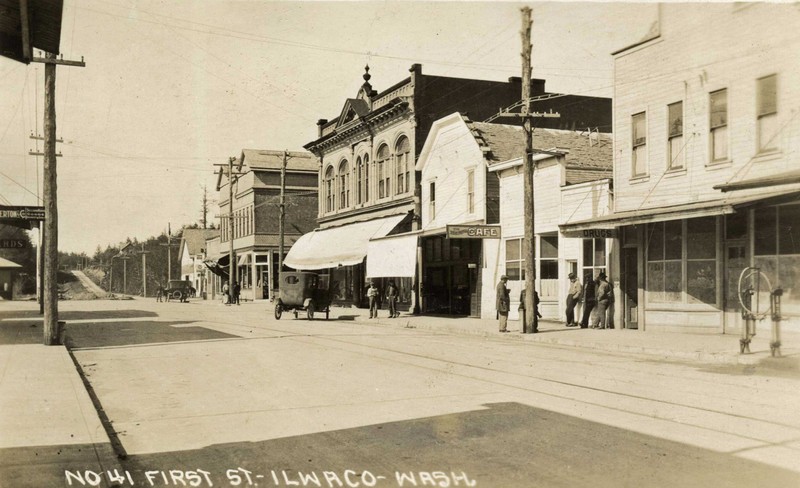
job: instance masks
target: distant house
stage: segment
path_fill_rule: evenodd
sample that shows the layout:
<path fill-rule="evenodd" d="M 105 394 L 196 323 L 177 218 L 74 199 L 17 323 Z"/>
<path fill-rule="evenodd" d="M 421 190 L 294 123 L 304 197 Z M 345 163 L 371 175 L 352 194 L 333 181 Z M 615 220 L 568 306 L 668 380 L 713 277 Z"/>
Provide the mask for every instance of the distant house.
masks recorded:
<path fill-rule="evenodd" d="M 11 300 L 13 297 L 13 283 L 17 273 L 22 269 L 22 266 L 4 258 L 0 257 L 0 300 Z"/>
<path fill-rule="evenodd" d="M 206 256 L 206 240 L 219 235 L 219 230 L 213 229 L 190 229 L 188 228 L 183 230 L 179 253 L 179 260 L 181 268 L 181 279 L 187 280 L 191 281 L 193 286 L 197 292 L 197 296 L 204 297 L 207 290 L 205 278 L 206 268 L 203 262 Z"/>

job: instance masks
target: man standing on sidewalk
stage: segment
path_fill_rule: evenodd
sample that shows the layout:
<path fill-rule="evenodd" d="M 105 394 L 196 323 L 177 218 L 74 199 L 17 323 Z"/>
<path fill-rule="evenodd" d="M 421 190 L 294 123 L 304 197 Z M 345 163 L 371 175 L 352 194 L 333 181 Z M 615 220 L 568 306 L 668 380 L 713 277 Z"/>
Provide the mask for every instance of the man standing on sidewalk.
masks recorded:
<path fill-rule="evenodd" d="M 389 312 L 389 318 L 399 317 L 399 313 L 397 313 L 397 308 L 398 290 L 394 283 L 394 281 L 390 280 L 386 289 L 386 295 L 388 304 Z"/>
<path fill-rule="evenodd" d="M 596 291 L 597 303 L 597 322 L 593 326 L 593 328 L 606 329 L 607 322 L 606 319 L 606 311 L 611 300 L 611 287 L 607 280 L 607 275 L 603 272 L 601 272 L 598 277 L 598 282 Z"/>
<path fill-rule="evenodd" d="M 583 289 L 581 284 L 577 279 L 575 273 L 569 273 L 568 277 L 570 282 L 566 303 L 566 327 L 575 327 L 579 325 L 575 320 L 574 314 L 574 310 L 577 304 L 580 300 Z"/>
<path fill-rule="evenodd" d="M 506 275 L 502 275 L 496 289 L 496 305 L 499 321 L 499 332 L 504 333 L 508 332 L 507 327 L 507 323 L 510 306 L 510 302 L 509 291 L 506 285 L 508 278 Z"/>
<path fill-rule="evenodd" d="M 378 290 L 375 281 L 371 281 L 369 287 L 367 291 L 367 295 L 369 303 L 370 319 L 374 318 L 378 318 Z"/>

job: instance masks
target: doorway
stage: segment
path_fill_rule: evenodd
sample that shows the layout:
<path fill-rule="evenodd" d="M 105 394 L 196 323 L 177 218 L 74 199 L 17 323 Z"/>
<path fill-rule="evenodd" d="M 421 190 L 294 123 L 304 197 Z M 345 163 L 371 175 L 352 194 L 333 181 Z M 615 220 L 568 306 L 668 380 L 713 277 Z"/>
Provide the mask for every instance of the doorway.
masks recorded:
<path fill-rule="evenodd" d="M 741 273 L 748 265 L 746 246 L 745 241 L 729 241 L 725 243 L 724 290 L 724 333 L 739 331 L 742 323 L 741 310 L 738 294 L 738 281 Z"/>
<path fill-rule="evenodd" d="M 621 281 L 623 313 L 622 317 L 623 323 L 623 328 L 630 329 L 639 329 L 638 318 L 638 247 L 627 247 L 622 249 L 621 262 L 622 266 Z"/>

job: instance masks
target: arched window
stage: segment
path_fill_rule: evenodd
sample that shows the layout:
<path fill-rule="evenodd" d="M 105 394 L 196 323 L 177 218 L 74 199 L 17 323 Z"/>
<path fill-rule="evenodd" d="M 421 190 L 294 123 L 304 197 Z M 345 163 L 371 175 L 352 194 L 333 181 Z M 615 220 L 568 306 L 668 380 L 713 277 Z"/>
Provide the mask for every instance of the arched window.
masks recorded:
<path fill-rule="evenodd" d="M 390 152 L 388 146 L 384 144 L 379 147 L 377 154 L 377 167 L 378 189 L 378 198 L 380 199 L 390 195 L 391 190 L 390 183 L 391 168 L 389 166 Z"/>
<path fill-rule="evenodd" d="M 370 193 L 370 173 L 369 169 L 370 163 L 370 158 L 368 154 L 363 154 L 363 165 L 364 185 L 364 189 L 363 193 L 364 197 L 364 202 L 368 202 Z"/>
<path fill-rule="evenodd" d="M 397 194 L 400 194 L 408 192 L 410 187 L 410 145 L 408 137 L 402 137 L 397 143 L 395 147 L 397 179 Z"/>
<path fill-rule="evenodd" d="M 334 171 L 332 166 L 329 166 L 325 173 L 324 187 L 326 204 L 325 209 L 326 212 L 332 212 L 334 209 Z"/>
<path fill-rule="evenodd" d="M 349 182 L 349 171 L 348 162 L 345 160 L 340 163 L 339 170 L 339 193 L 340 191 L 339 208 L 342 209 L 349 207 L 349 197 L 350 193 Z"/>
<path fill-rule="evenodd" d="M 356 165 L 355 169 L 356 173 L 356 204 L 360 204 L 364 202 L 363 195 L 363 190 L 364 176 L 363 171 L 364 163 L 360 155 L 356 160 Z"/>

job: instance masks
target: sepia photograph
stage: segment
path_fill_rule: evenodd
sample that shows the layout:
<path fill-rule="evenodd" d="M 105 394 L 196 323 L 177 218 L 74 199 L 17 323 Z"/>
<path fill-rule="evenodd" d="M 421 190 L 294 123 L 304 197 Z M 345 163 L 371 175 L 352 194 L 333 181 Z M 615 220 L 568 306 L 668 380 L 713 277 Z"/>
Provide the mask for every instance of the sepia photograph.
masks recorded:
<path fill-rule="evenodd" d="M 0 488 L 149 487 L 447 488 L 796 487 L 800 485 L 800 10 L 798 2 L 512 1 L 170 0 L 0 0 Z"/>

